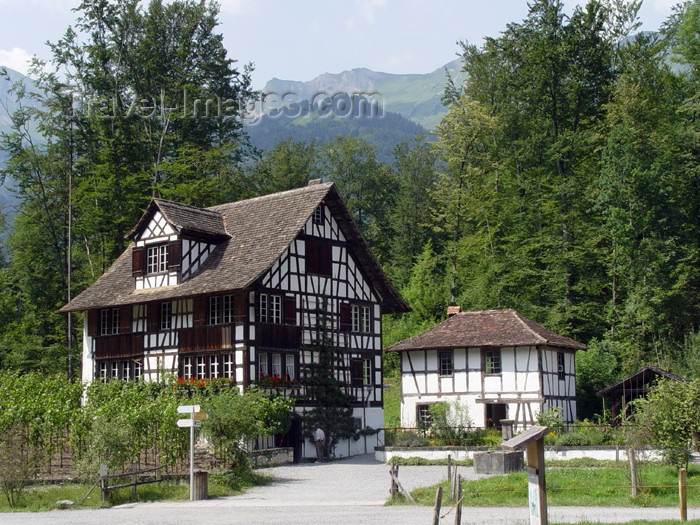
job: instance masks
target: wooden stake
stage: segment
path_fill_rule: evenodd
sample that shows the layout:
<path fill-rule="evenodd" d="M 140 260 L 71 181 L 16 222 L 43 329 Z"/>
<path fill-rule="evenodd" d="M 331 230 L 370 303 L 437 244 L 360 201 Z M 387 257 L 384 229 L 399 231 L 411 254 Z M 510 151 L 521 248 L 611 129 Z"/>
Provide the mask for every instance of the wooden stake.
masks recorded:
<path fill-rule="evenodd" d="M 456 492 L 457 504 L 455 518 L 455 525 L 461 525 L 462 507 L 462 495 L 461 478 L 460 474 L 457 478 L 457 487 Z"/>
<path fill-rule="evenodd" d="M 435 502 L 434 507 L 434 513 L 433 518 L 432 525 L 439 525 L 440 515 L 441 504 L 442 492 L 442 487 L 438 485 L 436 492 Z"/>
<path fill-rule="evenodd" d="M 451 479 L 452 471 L 452 461 L 451 454 L 448 454 L 447 461 L 447 479 L 450 480 L 450 487 L 452 487 Z"/>
<path fill-rule="evenodd" d="M 679 488 L 680 510 L 680 521 L 687 521 L 687 491 L 686 486 L 687 476 L 687 472 L 686 468 L 681 468 L 679 471 Z"/>
<path fill-rule="evenodd" d="M 632 499 L 636 499 L 638 495 L 638 476 L 637 472 L 636 463 L 635 451 L 632 447 L 628 451 L 628 453 L 630 464 L 631 494 Z"/>

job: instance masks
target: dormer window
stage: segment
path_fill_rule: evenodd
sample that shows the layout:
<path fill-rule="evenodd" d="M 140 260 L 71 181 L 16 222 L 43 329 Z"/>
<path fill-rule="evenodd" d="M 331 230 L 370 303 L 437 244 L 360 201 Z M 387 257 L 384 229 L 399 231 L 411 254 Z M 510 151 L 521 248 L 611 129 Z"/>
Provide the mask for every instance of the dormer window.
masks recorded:
<path fill-rule="evenodd" d="M 147 274 L 162 273 L 167 272 L 168 268 L 168 245 L 162 244 L 148 247 L 147 256 Z"/>

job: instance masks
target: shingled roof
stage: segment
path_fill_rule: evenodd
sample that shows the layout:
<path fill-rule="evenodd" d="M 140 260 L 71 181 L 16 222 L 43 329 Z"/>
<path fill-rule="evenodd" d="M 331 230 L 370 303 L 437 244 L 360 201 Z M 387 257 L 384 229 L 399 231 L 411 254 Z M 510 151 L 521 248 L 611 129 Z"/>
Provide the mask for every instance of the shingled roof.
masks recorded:
<path fill-rule="evenodd" d="M 426 349 L 469 347 L 534 346 L 544 345 L 577 350 L 587 349 L 585 345 L 551 331 L 513 310 L 499 310 L 477 311 L 457 313 L 443 322 L 415 336 L 395 344 L 385 349 L 387 351 L 398 351 Z"/>
<path fill-rule="evenodd" d="M 228 237 L 219 244 L 195 275 L 178 285 L 140 290 L 135 290 L 132 274 L 132 259 L 133 243 L 96 282 L 58 311 L 63 312 L 80 311 L 153 301 L 182 298 L 191 296 L 244 289 L 253 284 L 281 255 L 299 233 L 313 212 L 321 203 L 325 203 L 333 212 L 348 243 L 349 249 L 378 293 L 383 314 L 411 310 L 384 274 L 332 183 L 324 183 L 200 210 L 165 201 L 157 200 L 150 204 L 146 214 L 156 206 L 171 220 L 184 228 L 191 228 L 194 220 L 206 216 L 212 231 L 216 231 L 215 218 L 221 216 L 224 232 Z"/>
<path fill-rule="evenodd" d="M 223 239 L 229 237 L 226 231 L 222 214 L 212 210 L 199 208 L 161 199 L 153 199 L 137 224 L 125 237 L 134 239 L 137 233 L 141 232 L 150 221 L 156 210 L 160 211 L 168 222 L 181 234 L 216 239 Z"/>

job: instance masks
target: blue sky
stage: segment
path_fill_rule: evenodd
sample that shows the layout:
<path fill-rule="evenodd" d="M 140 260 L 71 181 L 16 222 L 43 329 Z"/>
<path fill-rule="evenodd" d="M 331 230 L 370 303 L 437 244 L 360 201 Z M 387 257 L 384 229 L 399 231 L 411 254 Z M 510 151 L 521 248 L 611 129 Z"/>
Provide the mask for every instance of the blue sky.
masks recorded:
<path fill-rule="evenodd" d="M 520 21 L 527 15 L 527 2 L 523 0 L 305 0 L 221 0 L 220 29 L 230 56 L 243 63 L 252 62 L 256 65 L 253 77 L 254 87 L 261 89 L 269 78 L 307 81 L 323 73 L 338 73 L 358 66 L 391 73 L 429 73 L 455 58 L 458 39 L 480 44 L 484 36 L 497 36 L 509 22 Z M 76 18 L 71 9 L 80 3 L 76 0 L 0 0 L 0 63 L 24 73 L 26 59 L 33 55 L 49 59 L 46 41 L 56 41 Z M 640 13 L 643 30 L 657 30 L 670 13 L 675 0 L 645 0 Z M 564 0 L 567 12 L 572 12 L 577 0 Z"/>

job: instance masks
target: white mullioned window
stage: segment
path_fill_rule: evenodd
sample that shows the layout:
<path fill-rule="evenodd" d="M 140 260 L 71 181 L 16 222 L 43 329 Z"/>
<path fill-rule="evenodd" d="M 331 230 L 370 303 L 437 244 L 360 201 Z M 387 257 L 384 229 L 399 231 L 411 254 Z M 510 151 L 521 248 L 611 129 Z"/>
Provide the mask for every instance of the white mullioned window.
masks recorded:
<path fill-rule="evenodd" d="M 99 363 L 99 375 L 100 379 L 105 380 L 108 378 L 108 363 L 103 361 Z"/>
<path fill-rule="evenodd" d="M 209 324 L 212 325 L 221 324 L 220 300 L 220 296 L 213 296 L 209 298 Z"/>
<path fill-rule="evenodd" d="M 119 376 L 119 362 L 114 360 L 111 364 L 111 377 L 114 378 L 118 378 Z"/>
<path fill-rule="evenodd" d="M 131 363 L 128 361 L 122 361 L 122 379 L 127 380 L 131 379 Z"/>
<path fill-rule="evenodd" d="M 233 354 L 229 353 L 228 354 L 224 354 L 223 359 L 223 377 L 230 379 L 234 377 Z"/>
<path fill-rule="evenodd" d="M 351 305 L 351 328 L 353 332 L 360 332 L 360 307 L 357 305 Z"/>
<path fill-rule="evenodd" d="M 225 295 L 223 298 L 223 313 L 222 317 L 223 317 L 222 321 L 225 325 L 233 322 L 233 295 Z"/>
<path fill-rule="evenodd" d="M 206 378 L 206 357 L 204 356 L 197 356 L 197 379 L 202 379 Z"/>
<path fill-rule="evenodd" d="M 219 378 L 220 368 L 220 355 L 211 355 L 209 364 L 210 376 L 212 378 Z"/>
<path fill-rule="evenodd" d="M 370 332 L 371 323 L 370 306 L 362 306 L 362 310 L 361 329 L 362 332 Z"/>
<path fill-rule="evenodd" d="M 259 311 L 260 322 L 279 324 L 282 322 L 282 299 L 280 295 L 260 294 Z"/>
<path fill-rule="evenodd" d="M 168 246 L 163 244 L 163 245 L 152 246 L 148 247 L 147 256 L 147 273 L 149 274 L 162 273 L 167 271 L 168 261 Z"/>
<path fill-rule="evenodd" d="M 363 367 L 362 371 L 363 375 L 363 385 L 372 385 L 372 374 L 371 359 L 363 359 Z"/>
<path fill-rule="evenodd" d="M 184 379 L 188 379 L 192 378 L 193 373 L 192 358 L 191 356 L 186 356 L 182 358 L 183 362 L 182 369 L 182 375 Z"/>
<path fill-rule="evenodd" d="M 142 373 L 142 364 L 138 361 L 134 363 L 134 379 L 138 381 L 141 377 Z"/>

